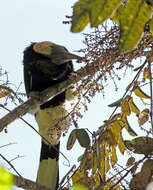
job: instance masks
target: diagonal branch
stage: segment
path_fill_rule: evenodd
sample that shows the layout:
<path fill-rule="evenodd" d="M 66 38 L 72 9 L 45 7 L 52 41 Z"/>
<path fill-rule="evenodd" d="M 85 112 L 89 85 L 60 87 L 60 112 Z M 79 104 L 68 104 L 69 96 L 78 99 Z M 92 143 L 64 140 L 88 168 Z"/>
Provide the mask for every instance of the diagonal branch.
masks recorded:
<path fill-rule="evenodd" d="M 0 157 L 9 164 L 14 171 L 21 177 L 22 177 L 19 173 L 11 163 L 11 162 L 6 159 L 1 153 L 0 156 Z"/>
<path fill-rule="evenodd" d="M 18 118 L 21 117 L 27 113 L 31 110 L 37 107 L 37 105 L 43 104 L 44 103 L 48 101 L 48 99 L 52 99 L 59 94 L 67 89 L 73 85 L 78 82 L 85 77 L 90 76 L 88 75 L 92 76 L 96 73 L 95 72 L 99 70 L 99 67 L 98 60 L 97 60 L 92 63 L 90 63 L 78 70 L 76 72 L 77 75 L 75 77 L 71 77 L 65 81 L 51 87 L 50 87 L 42 92 L 40 94 L 39 98 L 34 97 L 30 97 L 26 102 L 17 107 L 9 113 L 4 116 L 4 117 L 0 119 L 0 131 L 2 131 L 5 127 Z"/>
<path fill-rule="evenodd" d="M 33 190 L 53 190 L 51 189 L 46 187 L 30 180 L 28 179 L 23 178 L 16 175 L 13 175 L 15 180 L 15 186 L 20 187 L 24 189 Z"/>
<path fill-rule="evenodd" d="M 62 92 L 68 88 L 72 85 L 78 82 L 82 79 L 88 76 L 93 76 L 98 70 L 102 71 L 102 75 L 103 75 L 107 72 L 111 71 L 113 67 L 113 63 L 114 64 L 118 62 L 121 62 L 121 67 L 124 63 L 126 65 L 128 59 L 128 63 L 129 62 L 138 57 L 142 56 L 144 53 L 145 57 L 144 50 L 152 44 L 152 35 L 150 34 L 151 35 L 146 34 L 135 49 L 129 52 L 119 55 L 114 47 L 108 48 L 109 51 L 106 52 L 106 50 L 104 47 L 100 50 L 99 50 L 101 57 L 97 56 L 95 57 L 95 61 L 91 63 L 89 63 L 84 67 L 80 68 L 82 69 L 77 70 L 77 76 L 75 77 L 71 77 L 67 80 L 57 85 L 51 87 L 40 93 L 40 97 L 38 98 L 30 97 L 27 101 L 16 108 L 2 118 L 0 120 L 0 131 L 1 131 L 8 125 L 16 119 L 23 116 L 24 115 L 34 108 L 39 104 L 45 103 L 49 99 L 51 99 Z M 90 53 L 92 52 L 88 51 L 89 55 L 87 53 L 87 56 L 91 57 Z M 116 46 L 116 38 L 114 38 L 115 40 L 115 48 Z M 101 40 L 99 43 L 101 44 Z M 104 38 L 103 41 L 105 42 Z"/>

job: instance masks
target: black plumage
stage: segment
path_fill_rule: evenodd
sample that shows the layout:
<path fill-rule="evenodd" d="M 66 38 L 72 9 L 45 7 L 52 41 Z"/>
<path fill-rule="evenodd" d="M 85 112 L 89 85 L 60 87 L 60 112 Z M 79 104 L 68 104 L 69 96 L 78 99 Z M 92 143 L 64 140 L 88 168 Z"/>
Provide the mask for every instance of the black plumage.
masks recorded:
<path fill-rule="evenodd" d="M 38 43 L 33 43 L 25 49 L 23 62 L 24 66 L 24 79 L 27 96 L 29 96 L 31 92 L 36 91 L 41 92 L 49 87 L 61 82 L 67 79 L 73 71 L 72 59 L 77 59 L 78 56 L 71 54 L 62 46 L 57 45 L 50 42 L 42 42 Z M 44 121 L 48 128 L 48 123 L 51 120 L 47 121 L 48 115 L 46 117 L 46 113 L 48 114 L 51 108 L 52 108 L 51 112 L 54 112 L 54 108 L 57 109 L 60 105 L 62 106 L 65 101 L 65 92 L 63 92 L 52 99 L 40 106 L 40 112 L 39 110 L 35 113 L 36 119 L 38 123 L 39 129 Z M 42 140 L 42 143 L 40 159 L 40 166 L 42 161 L 46 160 L 46 161 L 50 159 L 58 161 L 59 157 L 59 142 L 51 145 L 47 144 Z M 47 187 L 57 189 L 58 179 L 59 174 L 56 170 L 57 175 L 52 174 L 52 176 L 58 178 L 50 180 L 55 181 L 52 187 L 49 187 L 48 182 L 41 182 L 44 180 L 36 180 L 44 185 L 48 186 Z M 46 118 L 41 117 L 43 113 Z M 41 122 L 42 118 L 45 120 Z"/>
<path fill-rule="evenodd" d="M 41 92 L 49 87 L 67 79 L 72 71 L 73 71 L 73 68 L 72 61 L 67 62 L 60 65 L 53 64 L 51 58 L 45 56 L 41 54 L 36 53 L 33 49 L 34 44 L 36 43 L 32 43 L 30 46 L 25 49 L 24 53 L 24 57 L 23 61 L 24 65 L 24 77 L 25 87 L 27 95 L 29 95 L 29 93 L 33 91 L 37 91 Z M 54 98 L 50 101 L 42 105 L 41 104 L 42 108 L 48 106 L 56 106 L 65 100 L 65 91 Z"/>

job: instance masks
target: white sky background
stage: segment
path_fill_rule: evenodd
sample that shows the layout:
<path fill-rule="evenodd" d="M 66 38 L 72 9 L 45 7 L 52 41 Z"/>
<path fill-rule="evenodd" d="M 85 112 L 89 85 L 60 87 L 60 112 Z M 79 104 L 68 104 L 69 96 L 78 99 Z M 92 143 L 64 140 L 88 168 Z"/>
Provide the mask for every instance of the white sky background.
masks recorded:
<path fill-rule="evenodd" d="M 65 15 L 71 15 L 72 9 L 71 7 L 74 5 L 74 0 L 55 0 L 57 1 L 49 0 L 6 0 L 1 2 L 0 11 L 0 64 L 8 73 L 10 83 L 15 84 L 17 88 L 23 80 L 23 67 L 22 63 L 23 55 L 23 51 L 31 42 L 35 42 L 48 40 L 65 46 L 70 51 L 78 50 L 84 46 L 82 42 L 83 38 L 83 34 L 74 34 L 70 32 L 70 25 L 63 25 L 61 21 L 65 20 Z M 18 155 L 24 155 L 25 157 L 14 160 L 12 163 L 23 177 L 30 179 L 35 182 L 39 160 L 40 146 L 40 138 L 34 131 L 21 121 L 18 120 L 12 123 L 8 128 L 8 132 L 6 135 L 4 132 L 0 133 L 0 146 L 10 143 L 16 142 L 17 144 L 0 149 L 0 153 L 10 160 Z M 92 131 L 97 129 L 102 123 L 102 121 L 108 119 L 113 109 L 107 107 L 107 105 L 119 99 L 123 94 L 130 80 L 123 79 L 118 86 L 120 89 L 118 93 L 114 92 L 115 87 L 112 82 L 106 89 L 106 95 L 104 99 L 102 94 L 98 94 L 93 100 L 89 107 L 89 111 L 85 113 L 83 119 L 79 121 L 79 128 L 88 128 Z M 66 156 L 70 160 L 71 166 L 78 161 L 77 159 L 83 152 L 79 145 L 75 146 L 71 151 L 66 151 L 66 146 L 65 146 L 68 136 L 62 139 L 61 150 Z M 62 156 L 60 156 L 60 178 L 71 168 L 63 164 L 64 160 Z M 34 126 L 37 128 L 37 125 L 32 115 L 27 114 L 24 118 Z M 25 92 L 23 83 L 19 91 Z M 8 167 L 2 159 L 0 163 Z M 83 32 L 90 32 L 89 27 Z M 128 78 L 132 77 L 131 72 L 129 72 Z M 5 114 L 1 111 L 0 117 Z"/>

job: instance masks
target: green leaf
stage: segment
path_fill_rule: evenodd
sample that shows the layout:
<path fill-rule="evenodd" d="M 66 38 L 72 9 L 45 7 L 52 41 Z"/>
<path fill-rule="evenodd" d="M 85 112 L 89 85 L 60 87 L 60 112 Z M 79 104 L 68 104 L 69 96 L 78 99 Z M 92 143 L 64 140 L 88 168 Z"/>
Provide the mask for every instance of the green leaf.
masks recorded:
<path fill-rule="evenodd" d="M 83 30 L 84 28 L 89 22 L 90 20 L 92 28 L 93 27 L 96 27 L 101 23 L 107 19 L 110 18 L 114 10 L 119 6 L 122 1 L 123 0 L 113 0 L 109 1 L 103 0 L 81 0 L 76 3 L 75 4 L 73 10 L 72 24 L 71 31 L 74 32 L 79 32 Z"/>
<path fill-rule="evenodd" d="M 137 133 L 133 130 L 128 121 L 126 117 L 122 118 L 123 122 L 125 122 L 124 126 L 128 133 L 132 136 L 137 136 Z"/>
<path fill-rule="evenodd" d="M 88 147 L 90 143 L 90 139 L 88 134 L 85 129 L 76 129 L 76 137 L 78 141 L 81 146 L 86 148 L 87 147 Z"/>
<path fill-rule="evenodd" d="M 123 10 L 124 6 L 121 4 L 116 10 L 112 16 L 112 18 L 119 26 L 119 21 L 120 15 Z"/>
<path fill-rule="evenodd" d="M 76 2 L 73 8 L 73 13 L 72 22 L 71 31 L 74 32 L 81 32 L 84 28 L 89 22 L 89 20 L 88 7 L 87 7 L 89 0 L 81 0 L 77 2 Z"/>
<path fill-rule="evenodd" d="M 147 94 L 138 86 L 136 87 L 135 87 L 134 91 L 135 95 L 141 98 L 148 99 L 152 98 Z"/>
<path fill-rule="evenodd" d="M 128 140 L 124 141 L 125 146 L 130 150 L 134 152 L 134 153 L 148 155 L 153 155 L 153 138 L 147 137 L 138 137 L 130 141 Z"/>
<path fill-rule="evenodd" d="M 109 18 L 110 18 L 114 10 L 119 6 L 122 1 L 123 0 L 113 0 L 109 1 L 103 0 L 90 0 L 89 9 L 89 13 L 91 24 L 92 27 L 96 27 L 104 21 Z"/>
<path fill-rule="evenodd" d="M 77 184 L 79 183 L 75 184 L 74 185 L 71 190 L 88 190 L 88 189 L 85 185 L 81 184 Z"/>
<path fill-rule="evenodd" d="M 76 129 L 75 129 L 70 133 L 67 143 L 67 150 L 73 149 L 72 148 L 76 140 Z"/>
<path fill-rule="evenodd" d="M 12 185 L 15 185 L 14 178 L 13 174 L 10 173 L 6 171 L 0 166 L 0 190 L 11 190 Z"/>
<path fill-rule="evenodd" d="M 108 107 L 113 107 L 120 106 L 123 99 L 123 98 L 120 99 L 108 105 Z"/>
<path fill-rule="evenodd" d="M 132 0 L 128 1 L 122 11 L 120 11 L 119 21 L 120 25 L 120 37 L 119 52 L 121 53 L 130 50 L 132 50 L 136 45 L 140 39 L 142 34 L 144 30 L 145 23 L 150 19 L 152 12 L 152 8 L 149 6 L 147 4 L 144 0 Z"/>

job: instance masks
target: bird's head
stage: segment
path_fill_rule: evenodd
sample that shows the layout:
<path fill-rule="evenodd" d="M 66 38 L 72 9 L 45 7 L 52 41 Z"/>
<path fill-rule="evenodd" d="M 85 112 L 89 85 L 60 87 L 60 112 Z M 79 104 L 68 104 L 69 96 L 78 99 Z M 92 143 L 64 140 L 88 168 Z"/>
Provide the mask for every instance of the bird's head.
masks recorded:
<path fill-rule="evenodd" d="M 58 45 L 54 43 L 48 41 L 44 41 L 42 42 L 36 43 L 33 45 L 33 49 L 35 52 L 43 55 L 50 58 L 54 64 L 59 65 L 60 65 L 66 62 L 70 61 L 74 59 L 81 59 L 81 57 L 79 56 L 68 52 L 66 48 L 63 46 Z"/>

